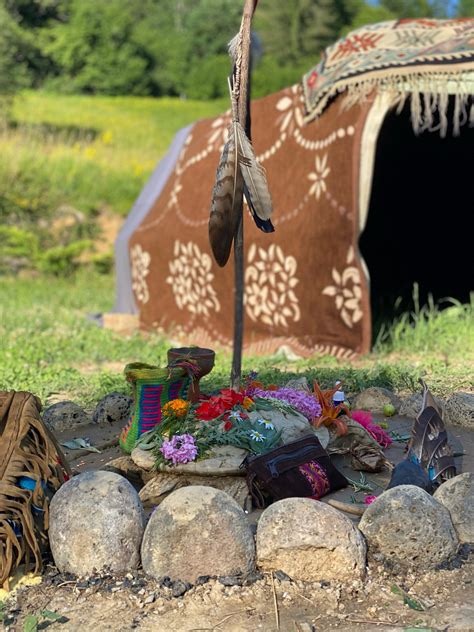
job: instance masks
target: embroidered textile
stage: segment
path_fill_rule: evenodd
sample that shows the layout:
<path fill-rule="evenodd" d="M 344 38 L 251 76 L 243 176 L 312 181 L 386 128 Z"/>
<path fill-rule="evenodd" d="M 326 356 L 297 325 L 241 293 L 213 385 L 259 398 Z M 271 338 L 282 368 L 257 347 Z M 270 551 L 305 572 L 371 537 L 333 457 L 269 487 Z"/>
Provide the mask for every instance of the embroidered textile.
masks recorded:
<path fill-rule="evenodd" d="M 447 20 L 423 19 L 408 19 L 386 22 L 365 26 L 348 34 L 326 49 L 318 65 L 304 75 L 303 81 L 307 121 L 314 119 L 321 114 L 334 96 L 348 90 L 350 103 L 361 101 L 376 88 L 393 90 L 403 96 L 406 92 L 434 95 L 455 94 L 461 96 L 459 108 L 464 110 L 472 92 L 472 82 L 474 67 L 474 18 Z M 436 99 L 434 103 L 426 105 L 445 108 L 443 100 Z"/>
<path fill-rule="evenodd" d="M 318 500 L 328 493 L 330 490 L 330 484 L 326 472 L 322 466 L 315 461 L 309 461 L 311 462 L 299 466 L 300 473 L 305 476 L 311 486 L 313 493 L 311 498 Z"/>

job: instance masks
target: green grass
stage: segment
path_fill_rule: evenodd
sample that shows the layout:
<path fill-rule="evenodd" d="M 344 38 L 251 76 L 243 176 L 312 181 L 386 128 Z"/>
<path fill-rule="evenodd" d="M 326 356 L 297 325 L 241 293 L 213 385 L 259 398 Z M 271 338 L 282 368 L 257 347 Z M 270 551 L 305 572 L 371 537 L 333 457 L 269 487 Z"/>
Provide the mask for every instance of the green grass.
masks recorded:
<path fill-rule="evenodd" d="M 167 149 L 175 133 L 181 128 L 198 119 L 217 115 L 228 107 L 227 101 L 206 102 L 165 98 L 77 96 L 61 96 L 36 92 L 25 92 L 16 98 L 12 115 L 16 125 L 0 133 L 0 207 L 3 195 L 12 209 L 25 214 L 44 216 L 48 211 L 51 215 L 61 205 L 69 205 L 85 213 L 107 209 L 123 215 L 127 213 L 147 178 Z"/>
<path fill-rule="evenodd" d="M 114 281 L 111 276 L 102 276 L 84 271 L 72 279 L 52 281 L 46 277 L 22 278 L 0 277 L 0 338 L 2 342 L 0 369 L 0 389 L 29 390 L 39 395 L 46 404 L 54 399 L 72 399 L 90 408 L 104 395 L 113 390 L 127 393 L 128 389 L 121 372 L 126 362 L 137 361 L 164 364 L 169 343 L 160 337 L 140 334 L 124 337 L 100 328 L 85 317 L 87 313 L 108 311 L 113 304 Z M 264 381 L 282 384 L 295 375 L 304 374 L 310 379 L 318 379 L 323 386 L 331 386 L 336 379 L 344 379 L 347 392 L 354 392 L 373 385 L 383 386 L 405 392 L 417 389 L 416 379 L 424 375 L 436 394 L 443 395 L 453 390 L 470 388 L 473 381 L 473 305 L 454 312 L 438 312 L 434 310 L 419 319 L 414 328 L 405 321 L 391 329 L 396 333 L 390 342 L 380 343 L 377 353 L 352 363 L 319 357 L 291 362 L 284 358 L 244 358 L 244 371 L 257 370 Z M 218 353 L 216 367 L 203 385 L 207 390 L 227 386 L 230 370 L 230 355 Z M 459 341 L 448 355 L 449 342 L 457 337 Z M 414 336 L 418 344 L 412 347 Z"/>

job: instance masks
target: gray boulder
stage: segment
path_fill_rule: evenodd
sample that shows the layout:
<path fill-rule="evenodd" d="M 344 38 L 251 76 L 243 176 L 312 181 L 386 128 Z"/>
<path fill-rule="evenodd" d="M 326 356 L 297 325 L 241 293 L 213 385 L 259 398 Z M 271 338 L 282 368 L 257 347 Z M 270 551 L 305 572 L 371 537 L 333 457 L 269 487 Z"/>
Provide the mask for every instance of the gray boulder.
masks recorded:
<path fill-rule="evenodd" d="M 459 542 L 448 510 L 425 491 L 412 485 L 402 485 L 384 492 L 367 508 L 359 524 L 360 529 L 367 539 L 369 554 L 378 554 L 391 563 L 420 570 L 430 569 L 447 560 L 457 552 Z"/>
<path fill-rule="evenodd" d="M 460 392 L 456 392 L 450 396 L 446 403 L 446 421 L 451 424 L 470 427 L 474 427 L 474 393 Z"/>
<path fill-rule="evenodd" d="M 306 417 L 298 412 L 292 413 L 284 413 L 277 410 L 253 411 L 248 413 L 250 419 L 255 423 L 260 418 L 270 421 L 274 426 L 277 431 L 281 431 L 282 444 L 286 444 L 298 440 L 305 436 L 313 434 L 317 436 L 323 447 L 326 447 L 329 441 L 329 432 L 326 427 L 314 428 L 310 423 Z"/>
<path fill-rule="evenodd" d="M 107 395 L 99 401 L 94 411 L 92 419 L 93 423 L 110 423 L 125 424 L 128 419 L 133 401 L 131 398 L 119 393 L 114 392 Z"/>
<path fill-rule="evenodd" d="M 212 576 L 247 575 L 254 569 L 255 559 L 255 545 L 250 525 L 245 514 L 235 501 L 222 491 L 204 486 L 192 486 L 179 489 L 167 497 L 153 513 L 146 528 L 141 549 L 143 570 L 155 579 L 165 576 L 191 582 L 204 575 Z"/>
<path fill-rule="evenodd" d="M 73 478 L 61 487 L 52 500 L 50 508 L 49 540 L 54 560 L 60 572 L 68 572 L 78 576 L 84 576 L 108 568 L 114 572 L 127 572 L 138 567 L 140 560 L 140 546 L 144 529 L 144 512 L 137 493 L 130 483 L 123 477 L 115 473 L 103 471 L 90 471 Z"/>
<path fill-rule="evenodd" d="M 354 410 L 366 410 L 378 414 L 383 413 L 384 406 L 390 404 L 398 411 L 402 402 L 399 397 L 391 391 L 385 388 L 379 387 L 371 387 L 364 390 L 356 396 L 353 399 L 351 403 Z"/>
<path fill-rule="evenodd" d="M 49 429 L 55 433 L 89 424 L 91 420 L 85 411 L 77 404 L 71 401 L 63 401 L 46 408 L 43 414 L 43 421 Z"/>
<path fill-rule="evenodd" d="M 413 418 L 416 418 L 420 414 L 423 400 L 422 393 L 414 393 L 404 399 L 400 407 L 399 414 Z M 445 403 L 442 399 L 435 397 L 435 402 L 439 406 L 444 418 Z"/>
<path fill-rule="evenodd" d="M 448 509 L 455 529 L 461 544 L 474 544 L 474 473 L 466 472 L 455 477 L 445 482 L 435 491 L 434 498 Z"/>
<path fill-rule="evenodd" d="M 265 571 L 281 570 L 295 580 L 310 581 L 337 579 L 341 581 L 361 578 L 365 572 L 366 548 L 363 536 L 350 519 L 337 510 L 324 503 L 305 498 L 288 498 L 275 503 L 264 511 L 258 523 L 257 532 L 257 561 L 260 568 Z"/>

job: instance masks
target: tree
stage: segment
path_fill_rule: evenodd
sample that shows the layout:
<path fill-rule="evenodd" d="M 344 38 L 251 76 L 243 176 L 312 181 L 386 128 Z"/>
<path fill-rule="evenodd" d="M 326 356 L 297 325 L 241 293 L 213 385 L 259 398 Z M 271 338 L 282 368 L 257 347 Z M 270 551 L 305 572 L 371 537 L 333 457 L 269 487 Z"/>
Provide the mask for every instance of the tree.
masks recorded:
<path fill-rule="evenodd" d="M 357 4 L 355 0 L 294 0 L 290 2 L 286 0 L 273 0 L 259 5 L 256 21 L 256 29 L 261 34 L 265 50 L 280 62 L 285 63 L 297 63 L 304 57 L 314 60 L 325 47 L 336 39 L 342 27 L 348 23 L 357 10 Z"/>
<path fill-rule="evenodd" d="M 449 2 L 445 0 L 381 0 L 380 5 L 392 13 L 398 18 L 415 18 L 438 17 L 447 17 L 449 6 Z"/>
<path fill-rule="evenodd" d="M 457 17 L 467 17 L 474 18 L 474 0 L 459 0 L 457 10 Z"/>
<path fill-rule="evenodd" d="M 19 28 L 2 3 L 0 3 L 0 23 L 1 27 L 0 32 L 0 126 L 4 124 L 9 115 L 12 98 L 19 88 L 27 83 L 27 71 L 19 42 L 21 42 L 21 36 Z"/>
<path fill-rule="evenodd" d="M 150 92 L 147 70 L 150 62 L 148 53 L 134 38 L 135 25 L 143 18 L 143 4 L 138 0 L 126 2 L 122 0 L 108 0 L 104 3 L 93 0 L 71 0 L 71 11 L 69 20 L 65 23 L 56 23 L 50 31 L 51 42 L 44 48 L 60 69 L 60 76 L 55 85 L 71 91 L 111 94 L 146 94 Z"/>

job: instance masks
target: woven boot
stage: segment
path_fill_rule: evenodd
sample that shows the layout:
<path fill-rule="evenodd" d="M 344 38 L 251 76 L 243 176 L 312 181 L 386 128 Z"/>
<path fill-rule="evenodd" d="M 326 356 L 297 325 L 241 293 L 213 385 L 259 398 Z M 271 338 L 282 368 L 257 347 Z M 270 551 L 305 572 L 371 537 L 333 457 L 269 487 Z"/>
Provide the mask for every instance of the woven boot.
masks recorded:
<path fill-rule="evenodd" d="M 153 429 L 157 424 L 161 423 L 161 409 L 169 401 L 175 399 L 186 399 L 190 380 L 188 371 L 181 367 L 165 368 L 139 363 L 133 363 L 126 366 L 124 371 L 126 378 L 132 385 L 134 393 L 134 407 L 128 423 L 121 433 L 119 442 L 121 447 L 125 452 L 130 454 L 141 435 Z"/>

